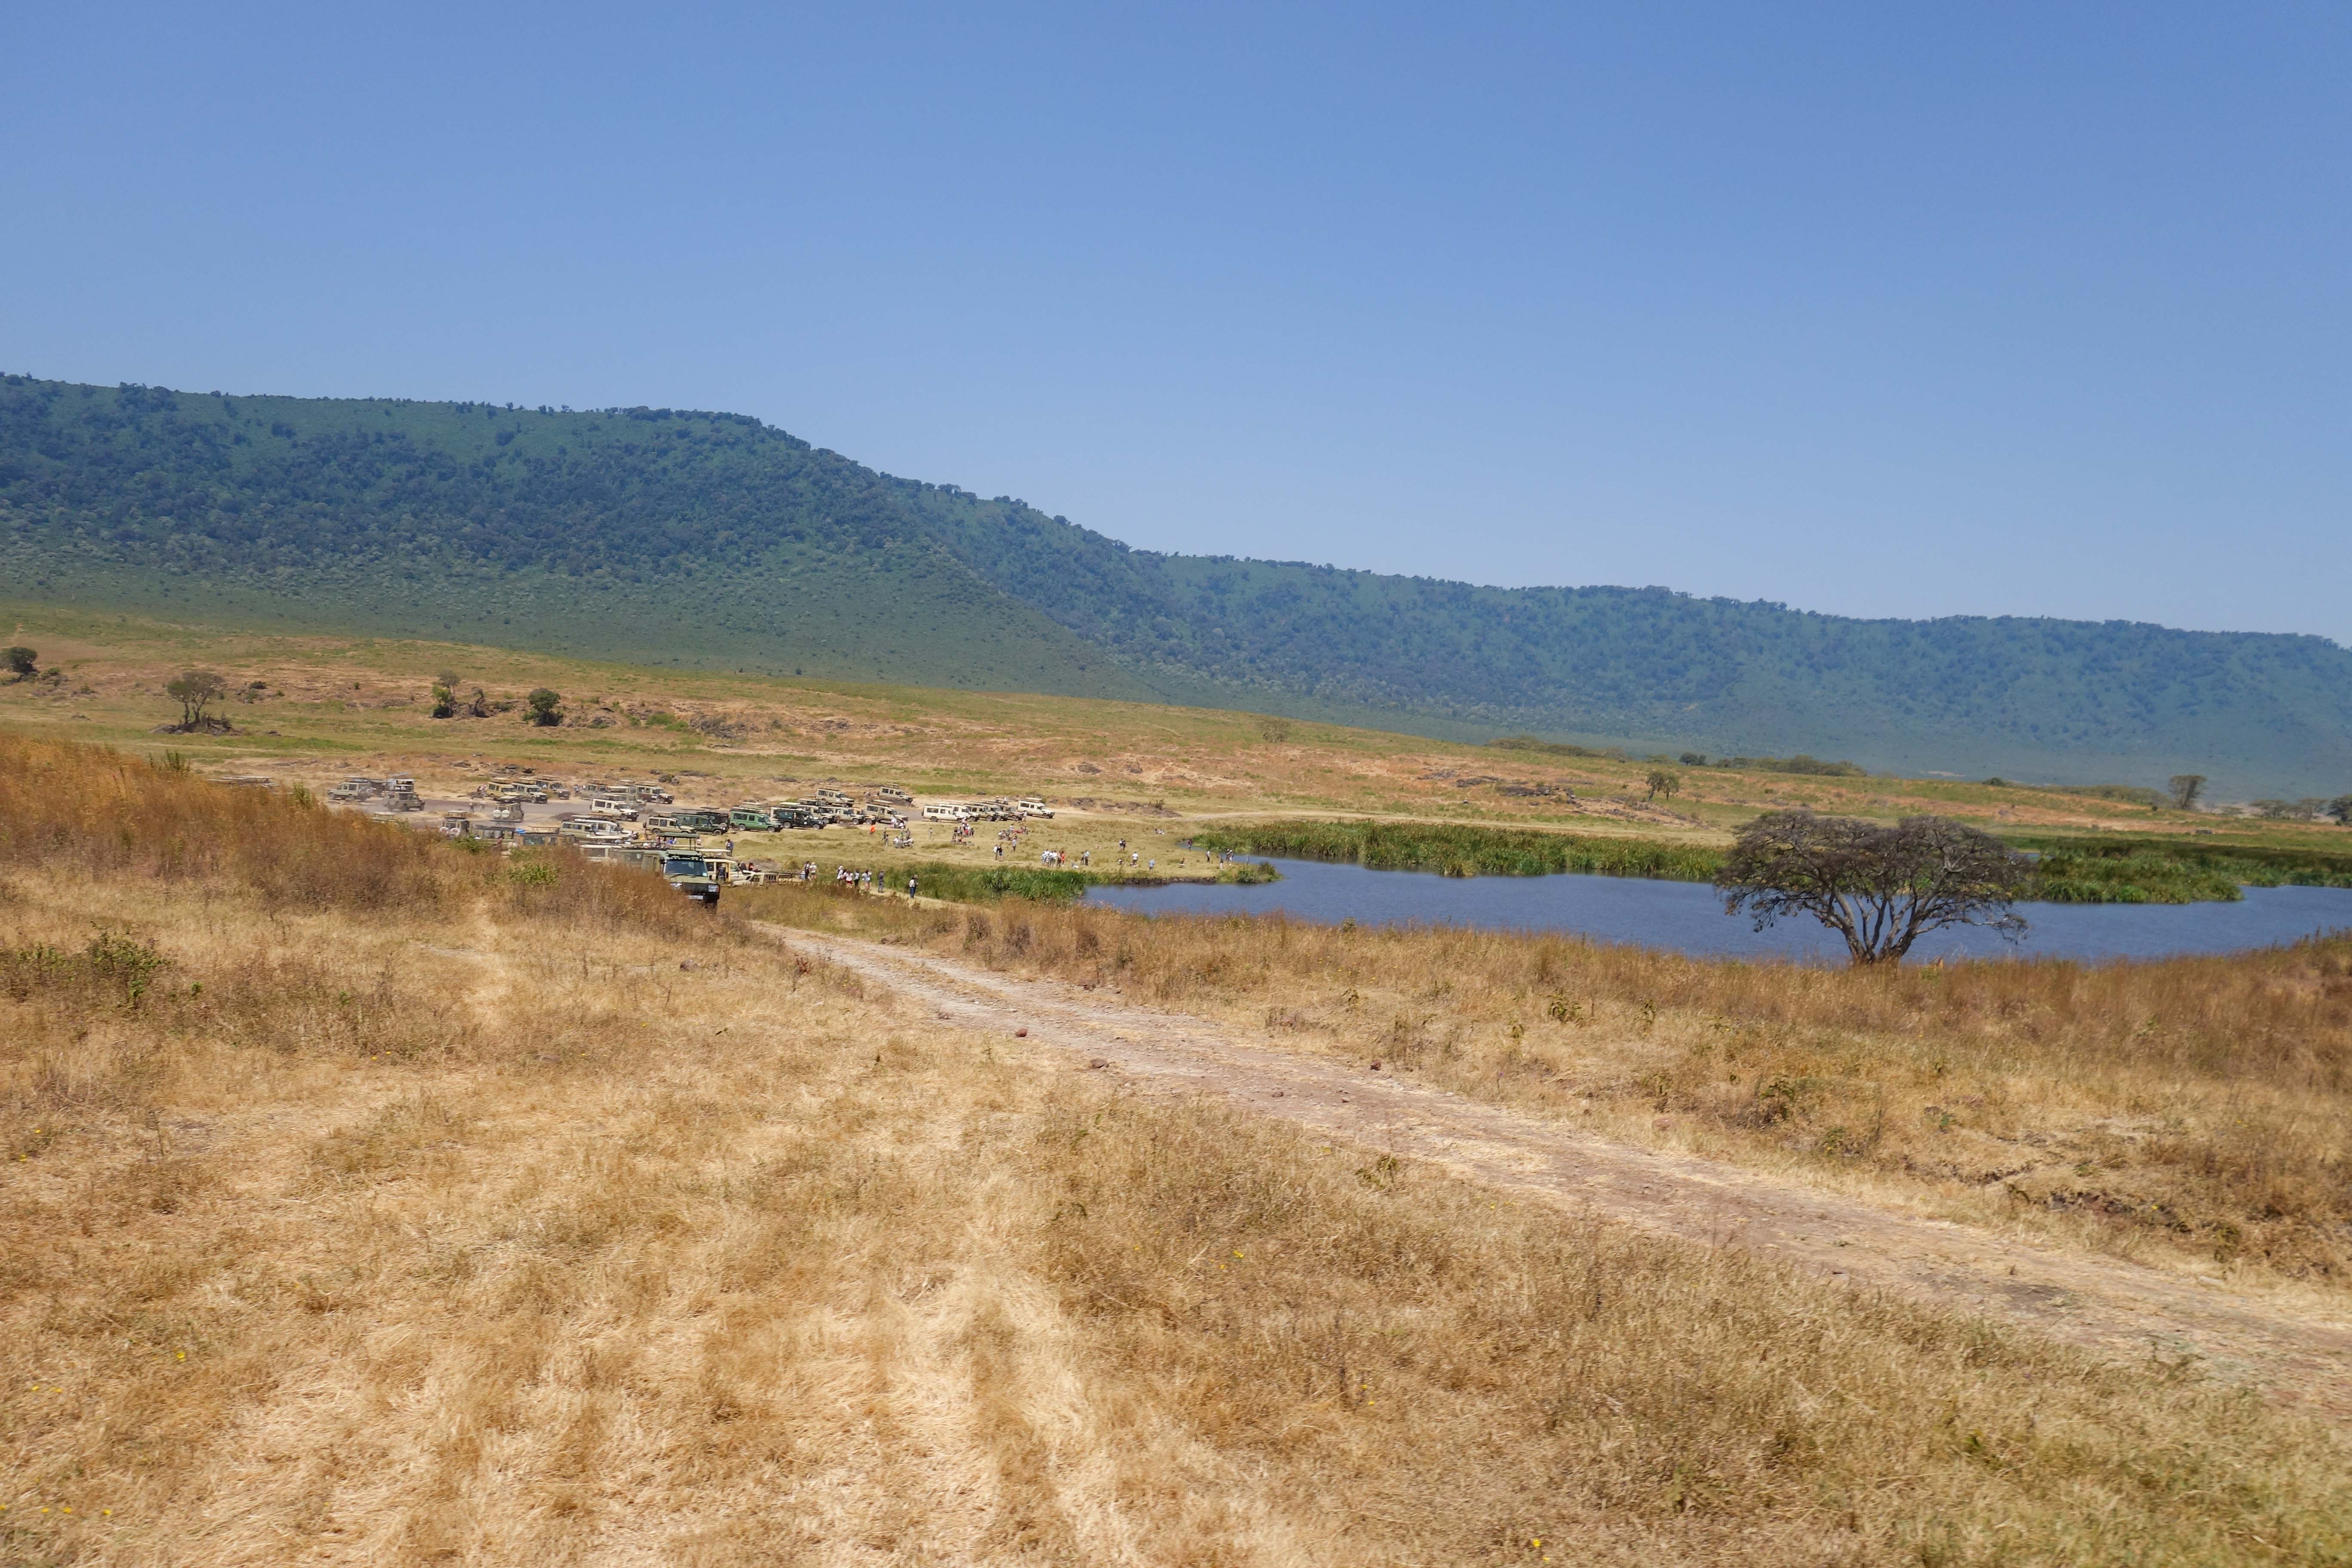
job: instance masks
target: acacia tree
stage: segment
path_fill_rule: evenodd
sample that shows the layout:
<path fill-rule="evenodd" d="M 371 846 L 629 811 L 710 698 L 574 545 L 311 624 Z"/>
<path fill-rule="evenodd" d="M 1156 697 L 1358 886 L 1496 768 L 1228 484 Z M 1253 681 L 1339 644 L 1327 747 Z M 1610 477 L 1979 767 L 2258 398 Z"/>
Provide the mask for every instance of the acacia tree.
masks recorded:
<path fill-rule="evenodd" d="M 2329 801 L 2325 809 L 2325 814 L 2334 819 L 2341 826 L 2352 826 L 2352 795 L 2346 795 Z"/>
<path fill-rule="evenodd" d="M 432 689 L 431 717 L 437 719 L 450 719 L 457 712 L 457 689 L 462 679 L 459 673 L 453 671 L 444 671 L 435 676 Z"/>
<path fill-rule="evenodd" d="M 2190 773 L 2171 775 L 2168 782 L 2168 789 L 2176 809 L 2186 811 L 2193 809 L 2207 780 L 2206 776 Z"/>
<path fill-rule="evenodd" d="M 1681 782 L 1678 776 L 1670 771 L 1661 769 L 1652 771 L 1647 774 L 1648 798 L 1653 800 L 1662 794 L 1670 800 L 1678 791 Z"/>
<path fill-rule="evenodd" d="M 552 726 L 562 723 L 561 694 L 551 689 L 540 688 L 530 692 L 527 699 L 530 721 L 541 726 Z"/>
<path fill-rule="evenodd" d="M 37 651 L 30 647 L 13 646 L 0 651 L 0 659 L 16 680 L 25 680 L 34 676 L 37 668 Z"/>
<path fill-rule="evenodd" d="M 226 681 L 215 672 L 194 668 L 184 670 L 165 684 L 165 694 L 183 704 L 184 715 L 179 729 L 192 733 L 205 726 L 206 708 L 227 694 Z"/>
<path fill-rule="evenodd" d="M 2028 862 L 1992 836 L 1946 818 L 1915 816 L 1891 827 L 1857 819 L 1820 816 L 1802 810 L 1767 814 L 1742 827 L 1715 881 L 1727 913 L 1748 912 L 1760 931 L 1784 915 L 1809 914 L 1843 937 L 1855 966 L 1899 963 L 1921 934 L 1953 924 L 1985 924 L 2012 941 L 2022 935 L 2028 922 L 2010 910 L 2031 874 Z"/>

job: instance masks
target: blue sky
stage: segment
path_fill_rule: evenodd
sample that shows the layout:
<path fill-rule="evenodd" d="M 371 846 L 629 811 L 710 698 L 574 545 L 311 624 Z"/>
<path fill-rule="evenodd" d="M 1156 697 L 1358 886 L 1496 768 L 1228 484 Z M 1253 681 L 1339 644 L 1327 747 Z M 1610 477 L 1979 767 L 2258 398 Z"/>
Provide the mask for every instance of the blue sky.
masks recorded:
<path fill-rule="evenodd" d="M 1479 6 L 1428 6 L 11 7 L 0 18 L 0 369 L 221 390 L 737 409 L 890 471 L 1013 495 L 1142 547 L 1318 561 L 1495 583 L 1651 584 L 1857 615 L 2035 613 L 2352 637 L 2351 9 L 2315 5 Z"/>

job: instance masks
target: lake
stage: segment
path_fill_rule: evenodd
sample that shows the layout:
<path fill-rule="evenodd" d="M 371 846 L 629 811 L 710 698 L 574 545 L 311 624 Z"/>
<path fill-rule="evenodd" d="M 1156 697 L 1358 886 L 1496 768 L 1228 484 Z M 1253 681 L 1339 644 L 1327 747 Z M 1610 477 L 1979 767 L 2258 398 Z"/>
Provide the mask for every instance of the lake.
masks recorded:
<path fill-rule="evenodd" d="M 1286 915 L 1331 924 L 1349 917 L 1365 925 L 1449 924 L 1482 929 L 1561 932 L 1705 956 L 1843 963 L 1843 942 L 1808 917 L 1754 932 L 1748 918 L 1725 915 L 1718 895 L 1703 884 L 1571 874 L 1454 879 L 1422 872 L 1373 870 L 1352 865 L 1275 859 L 1284 880 L 1253 887 L 1178 884 L 1156 888 L 1094 887 L 1086 902 L 1143 913 Z M 2327 930 L 2352 930 L 2352 889 L 2246 888 L 2243 902 L 2177 905 L 2019 904 L 2032 930 L 2014 945 L 1976 927 L 1949 929 L 1920 938 L 1910 958 L 2030 956 L 2102 960 L 2234 951 L 2285 943 Z"/>

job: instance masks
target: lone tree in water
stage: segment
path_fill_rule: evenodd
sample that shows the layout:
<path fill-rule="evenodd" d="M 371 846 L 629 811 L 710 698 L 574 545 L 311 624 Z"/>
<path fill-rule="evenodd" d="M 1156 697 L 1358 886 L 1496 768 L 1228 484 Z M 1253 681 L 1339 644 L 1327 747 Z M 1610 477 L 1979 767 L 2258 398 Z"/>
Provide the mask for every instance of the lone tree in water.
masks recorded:
<path fill-rule="evenodd" d="M 206 726 L 206 709 L 227 693 L 227 682 L 215 671 L 188 668 L 166 683 L 165 694 L 183 704 L 184 717 L 178 728 L 184 732 L 194 732 Z"/>
<path fill-rule="evenodd" d="M 2027 922 L 2010 910 L 2031 874 L 2028 861 L 1990 835 L 1946 818 L 1913 816 L 1892 827 L 1851 818 L 1822 817 L 1804 810 L 1762 816 L 1742 827 L 1715 881 L 1728 913 L 1748 912 L 1760 931 L 1784 915 L 1809 914 L 1843 936 L 1855 966 L 1899 963 L 1920 934 L 1952 924 L 1985 924 L 2012 941 L 2023 934 Z"/>
<path fill-rule="evenodd" d="M 2207 781 L 2206 776 L 2189 773 L 2170 776 L 2168 782 L 2168 790 L 2177 809 L 2185 811 L 2193 810 Z"/>

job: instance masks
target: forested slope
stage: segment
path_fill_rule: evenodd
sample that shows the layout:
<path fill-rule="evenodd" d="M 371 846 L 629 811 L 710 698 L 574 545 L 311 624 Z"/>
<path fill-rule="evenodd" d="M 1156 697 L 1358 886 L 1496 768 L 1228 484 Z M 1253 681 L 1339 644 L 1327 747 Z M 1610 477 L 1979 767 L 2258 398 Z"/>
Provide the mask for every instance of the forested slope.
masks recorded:
<path fill-rule="evenodd" d="M 1878 767 L 2145 782 L 2185 769 L 2252 794 L 2333 794 L 2352 779 L 2352 655 L 2324 639 L 2036 619 L 1856 620 L 1646 588 L 1496 589 L 1305 565 L 1140 552 L 1018 502 L 883 475 L 740 416 L 644 409 L 554 413 L 467 403 L 231 397 L 0 378 L 0 561 L 17 596 L 46 595 L 534 646 L 617 658 L 1222 704 L 1465 737 L 1516 729 L 1679 751 L 1839 753 Z"/>

